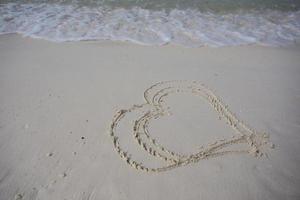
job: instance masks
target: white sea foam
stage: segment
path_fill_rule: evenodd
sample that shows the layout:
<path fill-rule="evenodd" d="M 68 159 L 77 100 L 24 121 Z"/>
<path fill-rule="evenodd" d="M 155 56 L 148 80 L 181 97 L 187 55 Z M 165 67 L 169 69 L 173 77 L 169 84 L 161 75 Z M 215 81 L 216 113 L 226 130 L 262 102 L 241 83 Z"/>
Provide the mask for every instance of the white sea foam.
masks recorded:
<path fill-rule="evenodd" d="M 256 44 L 277 46 L 293 44 L 300 39 L 300 11 L 288 12 L 271 10 L 259 11 L 239 11 L 232 13 L 220 14 L 189 9 L 185 10 L 174 9 L 170 11 L 157 11 L 142 9 L 137 7 L 128 9 L 106 9 L 102 7 L 88 7 L 72 5 L 52 4 L 29 4 L 8 3 L 0 5 L 0 34 L 13 33 L 19 33 L 25 36 L 45 39 L 58 42 L 86 40 L 107 40 L 130 41 L 143 44 L 152 45 L 162 45 L 168 43 L 178 44 L 189 47 L 210 46 L 231 46 L 251 44 Z"/>

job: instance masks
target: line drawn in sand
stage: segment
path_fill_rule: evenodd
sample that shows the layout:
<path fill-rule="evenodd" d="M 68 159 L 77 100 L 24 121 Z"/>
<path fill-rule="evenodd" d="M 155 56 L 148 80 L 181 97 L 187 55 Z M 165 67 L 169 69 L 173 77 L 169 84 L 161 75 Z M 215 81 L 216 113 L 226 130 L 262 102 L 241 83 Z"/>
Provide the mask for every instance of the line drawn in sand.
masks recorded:
<path fill-rule="evenodd" d="M 269 142 L 269 136 L 265 133 L 258 132 L 251 128 L 244 122 L 237 118 L 221 100 L 214 93 L 211 89 L 197 81 L 179 80 L 173 81 L 164 81 L 153 85 L 144 92 L 145 103 L 138 105 L 134 105 L 127 109 L 123 109 L 119 111 L 114 115 L 113 120 L 110 126 L 110 135 L 112 139 L 114 148 L 122 159 L 129 165 L 135 169 L 147 172 L 160 172 L 170 170 L 179 167 L 185 166 L 189 164 L 199 162 L 200 160 L 237 153 L 244 154 L 250 154 L 256 157 L 264 156 L 263 149 Z M 151 120 L 160 118 L 160 117 L 169 115 L 169 107 L 164 100 L 166 97 L 176 93 L 188 93 L 201 97 L 207 101 L 208 103 L 227 124 L 234 130 L 234 134 L 231 138 L 218 140 L 206 147 L 203 147 L 196 152 L 188 155 L 181 154 L 173 151 L 160 144 L 157 139 L 152 137 L 148 128 Z M 126 150 L 121 147 L 117 133 L 117 128 L 121 120 L 124 119 L 128 114 L 145 109 L 142 116 L 135 120 L 132 129 L 132 137 L 140 147 L 150 155 L 162 160 L 168 163 L 160 167 L 148 167 L 143 163 L 133 159 Z M 235 150 L 223 150 L 226 148 L 237 144 L 246 144 L 247 148 Z"/>

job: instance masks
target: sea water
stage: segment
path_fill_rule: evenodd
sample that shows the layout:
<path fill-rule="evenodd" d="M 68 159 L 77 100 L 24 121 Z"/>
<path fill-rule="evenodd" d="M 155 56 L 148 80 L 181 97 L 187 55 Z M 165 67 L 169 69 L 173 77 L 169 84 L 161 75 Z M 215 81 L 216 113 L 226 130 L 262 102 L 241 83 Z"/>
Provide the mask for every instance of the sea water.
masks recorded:
<path fill-rule="evenodd" d="M 211 46 L 215 47 L 244 45 L 255 44 L 271 46 L 283 46 L 298 43 L 300 38 L 300 0 L 54 0 L 50 1 L 42 0 L 0 0 L 0 34 L 16 33 L 35 38 L 39 38 L 59 42 L 89 40 L 100 40 L 129 41 L 146 45 L 162 45 L 170 43 L 191 47 Z"/>

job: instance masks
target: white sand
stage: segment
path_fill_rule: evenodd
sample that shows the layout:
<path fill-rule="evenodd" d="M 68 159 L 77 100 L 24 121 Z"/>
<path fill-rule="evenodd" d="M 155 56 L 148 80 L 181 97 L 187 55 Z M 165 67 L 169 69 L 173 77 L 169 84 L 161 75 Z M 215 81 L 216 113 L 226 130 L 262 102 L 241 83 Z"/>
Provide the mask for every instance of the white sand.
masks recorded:
<path fill-rule="evenodd" d="M 198 199 L 228 199 L 232 200 L 249 199 L 300 199 L 300 172 L 300 48 L 275 48 L 254 46 L 223 48 L 203 48 L 191 49 L 173 46 L 149 47 L 123 43 L 99 42 L 52 43 L 46 41 L 29 39 L 14 35 L 5 35 L 0 38 L 0 199 L 39 199 L 43 200 L 78 199 L 82 200 L 105 199 Z M 223 156 L 206 160 L 168 171 L 153 174 L 135 170 L 125 163 L 115 151 L 109 133 L 109 127 L 116 110 L 143 103 L 143 93 L 146 88 L 160 81 L 177 79 L 198 80 L 204 83 L 214 90 L 237 116 L 256 130 L 268 133 L 276 149 L 267 149 L 268 157 L 256 158 L 247 154 Z M 188 97 L 179 97 L 170 99 L 170 105 L 176 105 L 171 118 L 165 118 L 152 124 L 151 133 L 165 145 L 179 152 L 187 153 L 220 137 L 230 138 L 233 131 L 220 120 L 214 111 L 204 102 Z M 128 131 L 124 131 L 123 140 L 125 147 L 135 153 L 143 149 L 134 146 L 133 135 Z M 142 154 L 135 157 L 155 165 L 161 163 L 154 163 Z"/>

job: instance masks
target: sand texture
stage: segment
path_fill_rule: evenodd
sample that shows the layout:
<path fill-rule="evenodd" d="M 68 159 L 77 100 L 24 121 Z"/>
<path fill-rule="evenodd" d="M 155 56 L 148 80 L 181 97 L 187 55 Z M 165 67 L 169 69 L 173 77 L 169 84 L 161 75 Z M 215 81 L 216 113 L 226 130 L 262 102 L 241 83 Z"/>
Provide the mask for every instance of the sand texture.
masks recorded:
<path fill-rule="evenodd" d="M 249 153 L 255 156 L 262 156 L 263 154 L 261 148 L 268 143 L 268 135 L 265 133 L 259 134 L 254 130 L 249 127 L 242 121 L 237 118 L 221 101 L 211 90 L 204 85 L 196 81 L 179 80 L 175 81 L 168 81 L 160 82 L 147 89 L 144 93 L 144 97 L 147 103 L 139 105 L 135 105 L 128 109 L 118 111 L 112 122 L 110 133 L 115 148 L 120 157 L 125 160 L 127 164 L 136 169 L 148 172 L 160 172 L 197 162 L 204 159 L 236 153 Z M 167 115 L 171 112 L 166 111 L 166 108 L 172 109 L 166 105 L 162 105 L 166 96 L 170 95 L 173 93 L 191 93 L 196 96 L 204 98 L 218 113 L 220 119 L 224 118 L 229 125 L 237 132 L 237 136 L 233 135 L 231 139 L 216 141 L 211 144 L 206 148 L 204 148 L 197 152 L 189 155 L 183 155 L 170 150 L 158 143 L 158 140 L 151 137 L 148 130 L 148 127 L 152 118 L 157 119 L 161 116 Z M 130 112 L 134 112 L 138 109 L 143 109 L 146 107 L 150 107 L 148 110 L 144 111 L 143 115 L 134 122 L 133 131 L 132 130 L 134 138 L 141 147 L 152 156 L 171 162 L 169 165 L 158 168 L 149 168 L 129 157 L 129 153 L 123 150 L 120 146 L 118 136 L 116 136 L 115 131 L 122 118 L 126 117 L 126 113 Z M 223 151 L 219 151 L 229 146 L 246 142 L 249 146 L 248 149 L 231 150 Z M 145 135 L 145 138 L 148 139 L 152 146 L 151 147 L 142 139 L 141 135 Z M 159 149 L 159 152 L 153 148 Z"/>
<path fill-rule="evenodd" d="M 300 47 L 277 48 L 253 46 L 217 48 L 186 48 L 169 45 L 158 47 L 101 41 L 55 43 L 36 39 L 24 38 L 17 35 L 1 35 L 0 43 L 0 200 L 65 200 L 97 200 L 102 199 L 121 200 L 160 199 L 173 200 L 178 199 L 197 200 L 201 199 L 212 200 L 218 199 L 229 200 L 265 200 L 300 199 L 300 144 Z"/>

